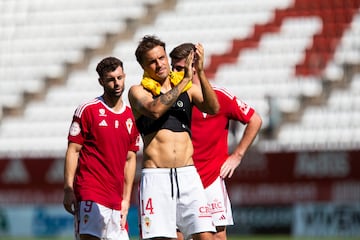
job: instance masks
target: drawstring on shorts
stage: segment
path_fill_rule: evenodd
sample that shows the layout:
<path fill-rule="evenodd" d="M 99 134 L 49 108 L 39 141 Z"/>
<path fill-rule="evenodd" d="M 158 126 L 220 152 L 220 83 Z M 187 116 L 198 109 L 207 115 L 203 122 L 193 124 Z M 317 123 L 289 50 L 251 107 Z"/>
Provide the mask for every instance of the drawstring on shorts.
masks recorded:
<path fill-rule="evenodd" d="M 173 187 L 174 189 L 173 177 L 174 175 L 177 191 L 177 198 L 181 197 L 180 196 L 179 186 L 177 174 L 177 169 L 175 168 L 170 168 L 170 174 L 171 190 L 171 196 L 173 199 L 174 195 L 174 191 Z"/>

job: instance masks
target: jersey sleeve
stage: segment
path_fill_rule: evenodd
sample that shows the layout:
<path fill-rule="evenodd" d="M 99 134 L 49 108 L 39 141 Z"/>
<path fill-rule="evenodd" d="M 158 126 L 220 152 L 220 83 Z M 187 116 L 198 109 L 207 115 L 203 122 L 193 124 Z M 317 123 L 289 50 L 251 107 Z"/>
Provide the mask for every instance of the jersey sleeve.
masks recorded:
<path fill-rule="evenodd" d="M 140 134 L 136 126 L 135 119 L 133 116 L 132 112 L 130 107 L 129 106 L 127 110 L 128 112 L 128 113 L 131 117 L 131 122 L 129 122 L 131 130 L 131 136 L 130 134 L 131 140 L 130 146 L 129 150 L 135 152 L 139 151 L 140 147 L 140 143 L 141 139 Z"/>
<path fill-rule="evenodd" d="M 134 129 L 132 135 L 132 141 L 130 147 L 130 151 L 136 152 L 139 151 L 140 147 L 140 139 L 141 141 L 140 135 L 137 128 L 136 129 L 136 124 L 134 124 Z"/>
<path fill-rule="evenodd" d="M 250 120 L 255 111 L 252 107 L 245 102 L 228 92 L 226 89 L 222 88 L 216 88 L 216 90 L 220 104 L 220 105 L 225 108 L 222 109 L 229 118 L 233 120 L 239 121 L 244 124 L 247 124 Z"/>
<path fill-rule="evenodd" d="M 79 114 L 79 111 L 81 107 L 80 105 L 75 111 L 69 131 L 68 136 L 68 140 L 69 142 L 73 142 L 78 144 L 83 145 L 85 140 L 85 137 L 84 137 L 87 131 L 86 116 L 85 112 L 81 111 L 81 114 Z"/>

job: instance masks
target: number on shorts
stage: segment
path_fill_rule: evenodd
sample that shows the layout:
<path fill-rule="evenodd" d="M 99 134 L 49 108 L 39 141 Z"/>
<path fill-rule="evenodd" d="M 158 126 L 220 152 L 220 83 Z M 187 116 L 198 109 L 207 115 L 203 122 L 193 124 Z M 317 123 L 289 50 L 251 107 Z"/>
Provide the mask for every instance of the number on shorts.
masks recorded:
<path fill-rule="evenodd" d="M 143 199 L 141 202 L 142 208 L 142 215 L 145 215 L 145 211 L 149 212 L 149 214 L 154 214 L 153 209 L 152 198 L 149 198 L 146 203 L 145 208 L 144 207 L 144 203 Z"/>
<path fill-rule="evenodd" d="M 91 201 L 85 201 L 85 206 L 84 204 L 85 208 L 84 206 L 84 212 L 91 212 L 93 202 Z"/>

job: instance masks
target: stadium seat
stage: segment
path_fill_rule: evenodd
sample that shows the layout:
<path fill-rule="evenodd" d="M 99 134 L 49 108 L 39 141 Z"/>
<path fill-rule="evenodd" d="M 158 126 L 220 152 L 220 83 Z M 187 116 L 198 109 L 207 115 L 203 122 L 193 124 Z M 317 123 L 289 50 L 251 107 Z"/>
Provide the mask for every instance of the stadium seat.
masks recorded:
<path fill-rule="evenodd" d="M 360 64 L 359 42 L 360 32 L 360 16 L 357 1 L 315 1 L 307 0 L 299 1 L 285 0 L 265 1 L 257 0 L 251 1 L 177 0 L 174 9 L 160 12 L 154 22 L 138 27 L 131 38 L 116 42 L 112 52 L 93 56 L 86 67 L 69 73 L 64 84 L 48 89 L 43 100 L 28 103 L 20 121 L 17 117 L 3 118 L 0 124 L 0 154 L 30 154 L 58 156 L 65 151 L 68 126 L 74 110 L 81 103 L 102 93 L 96 79 L 95 65 L 103 56 L 115 55 L 124 61 L 127 78 L 125 97 L 129 86 L 140 82 L 142 71 L 134 56 L 136 45 L 143 35 L 154 34 L 166 42 L 168 51 L 181 42 L 201 42 L 205 48 L 205 64 L 208 75 L 213 84 L 224 87 L 254 107 L 264 119 L 263 130 L 268 126 L 269 106 L 266 97 L 271 96 L 276 98 L 279 108 L 285 115 L 296 115 L 299 121 L 285 122 L 279 129 L 279 136 L 255 142 L 263 152 L 277 149 L 352 148 L 359 145 L 360 100 L 358 96 L 360 91 L 359 76 L 355 74 L 348 87 L 327 92 L 326 81 L 338 82 L 346 76 L 344 64 Z M 24 1 L 0 1 L 0 106 L 14 106 L 22 103 L 23 92 L 38 92 L 45 88 L 45 78 L 63 75 L 65 67 L 63 63 L 77 63 L 84 60 L 84 48 L 95 48 L 104 45 L 106 33 L 116 34 L 126 29 L 126 22 L 128 18 L 136 19 L 147 14 L 145 6 L 162 2 L 158 0 L 143 0 L 139 1 L 113 0 L 96 1 L 90 0 L 49 2 L 44 0 Z M 327 94 L 328 98 L 323 99 L 323 104 L 311 107 L 303 104 L 303 99 L 318 99 Z M 314 65 L 314 59 L 323 60 Z"/>

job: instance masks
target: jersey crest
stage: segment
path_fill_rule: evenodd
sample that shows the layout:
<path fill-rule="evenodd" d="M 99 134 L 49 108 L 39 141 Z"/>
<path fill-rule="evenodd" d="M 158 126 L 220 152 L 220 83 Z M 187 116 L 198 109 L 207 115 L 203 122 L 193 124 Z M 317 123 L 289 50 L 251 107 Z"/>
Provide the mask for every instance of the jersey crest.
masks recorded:
<path fill-rule="evenodd" d="M 129 134 L 130 134 L 133 126 L 133 122 L 129 117 L 126 121 L 126 126 Z"/>

